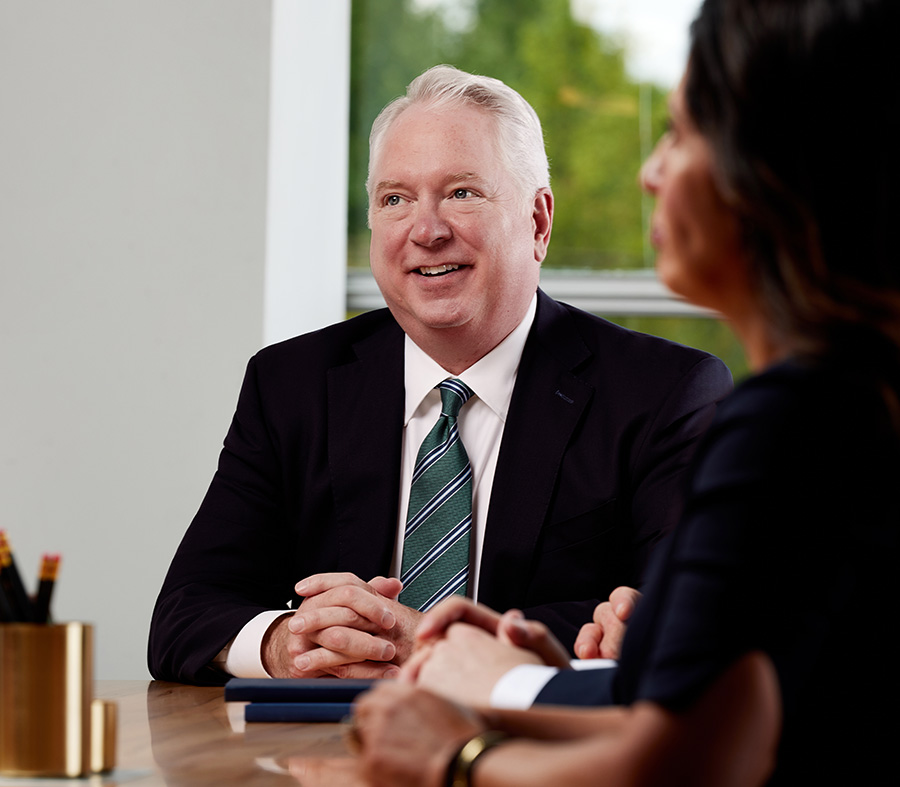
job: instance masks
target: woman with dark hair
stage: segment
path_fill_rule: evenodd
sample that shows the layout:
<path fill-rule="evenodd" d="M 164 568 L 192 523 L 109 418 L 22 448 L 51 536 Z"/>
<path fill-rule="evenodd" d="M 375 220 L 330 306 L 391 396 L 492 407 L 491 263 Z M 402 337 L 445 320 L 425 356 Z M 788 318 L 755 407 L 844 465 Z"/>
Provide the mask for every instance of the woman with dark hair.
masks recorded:
<path fill-rule="evenodd" d="M 725 316 L 740 339 L 755 372 L 723 405 L 696 456 L 683 520 L 654 565 L 624 641 L 615 686 L 616 709 L 475 712 L 404 683 L 379 688 L 359 701 L 354 720 L 365 776 L 378 785 L 699 784 L 897 783 L 892 743 L 898 728 L 898 679 L 890 624 L 898 606 L 898 535 L 900 520 L 900 263 L 889 234 L 898 213 L 897 43 L 900 5 L 896 0 L 706 0 L 694 24 L 688 69 L 670 102 L 671 126 L 642 170 L 642 186 L 657 199 L 652 227 L 659 277 L 674 291 Z M 473 606 L 457 616 L 475 621 L 488 614 Z M 546 636 L 537 649 L 549 653 L 554 645 Z"/>

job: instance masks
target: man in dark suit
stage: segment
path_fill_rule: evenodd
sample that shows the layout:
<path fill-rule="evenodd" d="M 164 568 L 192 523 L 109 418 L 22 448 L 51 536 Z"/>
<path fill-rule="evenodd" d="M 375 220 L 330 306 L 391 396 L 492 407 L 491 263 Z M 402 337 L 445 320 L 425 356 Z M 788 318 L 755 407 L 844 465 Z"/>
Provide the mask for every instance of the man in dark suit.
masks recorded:
<path fill-rule="evenodd" d="M 539 121 L 524 98 L 497 81 L 438 66 L 411 83 L 407 95 L 388 106 L 372 126 L 369 180 L 372 271 L 389 307 L 265 349 L 252 358 L 213 482 L 170 567 L 151 622 L 149 664 L 155 678 L 216 683 L 234 676 L 390 676 L 411 652 L 412 636 L 421 614 L 400 599 L 407 503 L 418 447 L 443 410 L 436 384 L 455 377 L 475 392 L 458 416 L 458 429 L 471 466 L 471 522 L 466 593 L 495 608 L 522 607 L 571 646 L 579 626 L 616 585 L 638 585 L 648 551 L 678 518 L 680 476 L 718 401 L 730 390 L 730 375 L 722 363 L 704 353 L 626 330 L 550 299 L 538 290 L 539 271 L 551 235 L 553 199 Z"/>

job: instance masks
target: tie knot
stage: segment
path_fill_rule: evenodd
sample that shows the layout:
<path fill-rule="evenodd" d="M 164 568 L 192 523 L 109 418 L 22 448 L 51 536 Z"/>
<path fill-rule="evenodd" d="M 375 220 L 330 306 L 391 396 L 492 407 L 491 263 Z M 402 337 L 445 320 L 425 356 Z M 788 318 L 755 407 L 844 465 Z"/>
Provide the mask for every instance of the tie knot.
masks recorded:
<path fill-rule="evenodd" d="M 442 402 L 442 415 L 448 416 L 453 418 L 457 417 L 460 409 L 474 393 L 465 383 L 458 379 L 454 378 L 443 381 L 437 387 L 440 391 Z"/>

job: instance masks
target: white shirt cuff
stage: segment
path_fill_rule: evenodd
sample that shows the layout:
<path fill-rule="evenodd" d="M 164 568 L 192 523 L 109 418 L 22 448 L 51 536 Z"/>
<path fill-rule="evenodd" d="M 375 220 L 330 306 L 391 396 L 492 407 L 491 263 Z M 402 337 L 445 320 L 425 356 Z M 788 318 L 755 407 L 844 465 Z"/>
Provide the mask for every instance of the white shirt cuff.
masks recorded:
<path fill-rule="evenodd" d="M 599 658 L 595 659 L 573 659 L 570 663 L 571 668 L 575 670 L 581 670 L 604 669 L 613 668 L 617 666 L 617 660 L 611 659 L 604 659 Z"/>
<path fill-rule="evenodd" d="M 559 668 L 542 665 L 523 664 L 512 668 L 495 683 L 490 696 L 490 707 L 508 709 L 526 709 L 530 708 L 545 685 L 559 672 Z M 616 667 L 617 661 L 609 659 L 593 659 L 585 660 L 575 659 L 570 662 L 571 668 L 577 670 L 599 669 Z"/>
<path fill-rule="evenodd" d="M 264 678 L 271 677 L 264 668 L 262 662 L 261 647 L 263 638 L 270 625 L 276 620 L 287 613 L 282 610 L 271 610 L 260 613 L 248 622 L 240 631 L 230 645 L 224 665 L 225 671 L 234 677 L 247 678 Z"/>
<path fill-rule="evenodd" d="M 495 708 L 514 709 L 525 709 L 530 708 L 535 699 L 546 684 L 558 672 L 558 668 L 543 665 L 523 664 L 513 668 L 506 673 L 495 683 L 490 696 L 490 705 Z"/>

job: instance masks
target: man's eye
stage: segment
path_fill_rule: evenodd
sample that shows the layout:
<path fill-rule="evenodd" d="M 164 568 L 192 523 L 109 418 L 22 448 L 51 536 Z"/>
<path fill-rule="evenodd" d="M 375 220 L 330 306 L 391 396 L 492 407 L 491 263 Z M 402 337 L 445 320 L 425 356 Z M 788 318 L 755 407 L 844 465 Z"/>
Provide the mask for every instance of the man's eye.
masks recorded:
<path fill-rule="evenodd" d="M 467 189 L 463 188 L 459 188 L 453 191 L 453 199 L 465 199 L 471 195 L 471 192 Z"/>
<path fill-rule="evenodd" d="M 400 195 L 390 195 L 385 198 L 385 205 L 390 206 L 396 206 L 400 204 L 401 200 Z"/>

